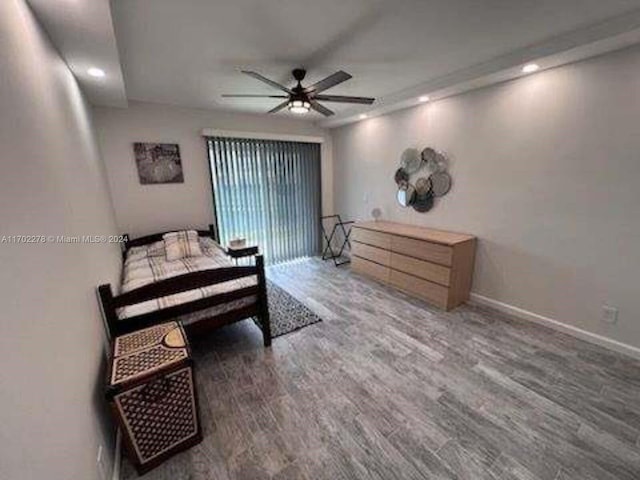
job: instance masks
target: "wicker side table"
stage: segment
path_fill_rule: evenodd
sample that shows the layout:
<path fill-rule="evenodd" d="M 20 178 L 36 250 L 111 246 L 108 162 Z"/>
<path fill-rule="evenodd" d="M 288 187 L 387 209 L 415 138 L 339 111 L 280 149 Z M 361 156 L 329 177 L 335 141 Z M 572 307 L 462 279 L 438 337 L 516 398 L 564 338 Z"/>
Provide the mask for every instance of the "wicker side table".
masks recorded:
<path fill-rule="evenodd" d="M 127 454 L 139 473 L 144 473 L 158 465 L 174 454 L 198 443 L 202 438 L 194 380 L 193 363 L 189 346 L 182 328 L 177 322 L 169 322 L 115 338 L 113 352 L 108 375 L 106 393 L 113 414 L 122 431 Z"/>

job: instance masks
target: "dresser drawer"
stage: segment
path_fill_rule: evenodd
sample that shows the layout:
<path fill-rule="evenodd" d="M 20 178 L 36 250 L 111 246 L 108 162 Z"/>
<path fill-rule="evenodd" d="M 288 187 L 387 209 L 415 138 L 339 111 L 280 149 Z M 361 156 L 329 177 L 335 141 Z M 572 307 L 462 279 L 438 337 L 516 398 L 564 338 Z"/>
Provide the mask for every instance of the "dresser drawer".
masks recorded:
<path fill-rule="evenodd" d="M 413 275 L 439 284 L 445 286 L 449 286 L 451 281 L 451 269 L 447 267 L 396 253 L 391 253 L 391 261 L 390 265 L 392 269 Z"/>
<path fill-rule="evenodd" d="M 440 285 L 394 270 L 390 271 L 389 283 L 398 288 L 433 303 L 440 308 L 447 309 L 448 296 L 449 289 Z"/>
<path fill-rule="evenodd" d="M 451 247 L 431 242 L 404 237 L 394 236 L 392 238 L 391 250 L 394 252 L 428 261 L 442 265 L 450 266 L 452 264 L 453 250 Z"/>
<path fill-rule="evenodd" d="M 374 278 L 383 282 L 389 282 L 389 274 L 390 270 L 389 268 L 353 255 L 351 259 L 351 266 L 354 271 Z"/>
<path fill-rule="evenodd" d="M 391 235 L 384 233 L 368 230 L 360 228 L 354 227 L 352 231 L 351 237 L 354 241 L 374 246 L 388 250 L 391 248 Z"/>
<path fill-rule="evenodd" d="M 353 241 L 352 244 L 352 254 L 365 259 L 387 266 L 391 265 L 391 251 L 382 249 L 358 242 Z"/>
<path fill-rule="evenodd" d="M 380 220 L 355 224 L 352 230 L 351 259 L 353 271 L 366 275 L 428 302 L 445 310 L 449 310 L 468 300 L 471 287 L 476 244 L 475 236 L 462 233 L 450 232 Z"/>

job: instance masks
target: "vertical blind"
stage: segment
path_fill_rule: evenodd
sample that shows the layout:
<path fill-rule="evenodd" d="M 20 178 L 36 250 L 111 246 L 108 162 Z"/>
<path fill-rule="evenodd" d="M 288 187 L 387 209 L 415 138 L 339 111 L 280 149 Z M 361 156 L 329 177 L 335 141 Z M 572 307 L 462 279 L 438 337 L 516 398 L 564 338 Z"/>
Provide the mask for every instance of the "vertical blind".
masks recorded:
<path fill-rule="evenodd" d="M 208 139 L 208 145 L 216 215 L 220 242 L 225 246 L 232 238 L 245 237 L 248 243 L 259 246 L 267 264 L 273 264 L 318 254 L 321 246 L 320 217 L 320 145 L 316 143 L 213 137 Z"/>

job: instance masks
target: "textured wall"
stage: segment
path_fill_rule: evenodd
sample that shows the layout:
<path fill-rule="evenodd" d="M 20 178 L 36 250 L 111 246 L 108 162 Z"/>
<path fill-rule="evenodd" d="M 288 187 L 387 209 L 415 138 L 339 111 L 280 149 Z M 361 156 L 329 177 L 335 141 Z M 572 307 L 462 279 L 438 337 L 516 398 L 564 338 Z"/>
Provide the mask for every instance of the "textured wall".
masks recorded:
<path fill-rule="evenodd" d="M 199 226 L 206 227 L 214 218 L 208 158 L 205 141 L 201 134 L 202 128 L 215 128 L 225 130 L 263 132 L 327 137 L 322 149 L 323 208 L 325 212 L 332 212 L 332 168 L 330 138 L 326 132 L 310 123 L 276 116 L 253 115 L 172 107 L 145 103 L 131 102 L 128 109 L 108 108 L 96 108 L 95 113 L 98 138 L 107 170 L 119 228 L 124 232 L 137 236 L 175 228 Z M 185 182 L 181 184 L 140 185 L 133 155 L 133 143 L 138 141 L 172 143 L 179 143 Z"/>
<path fill-rule="evenodd" d="M 114 437 L 102 401 L 102 371 L 104 360 L 104 332 L 94 289 L 98 283 L 117 281 L 121 263 L 118 244 L 12 244 L 5 241 L 0 246 L 0 366 L 0 478 L 8 480 L 37 479 L 98 479 L 96 459 L 99 445 L 105 446 L 105 460 L 108 464 Z M 89 110 L 73 76 L 48 41 L 23 0 L 2 0 L 0 6 L 0 237 L 10 235 L 108 235 L 116 232 L 114 216 L 101 161 L 94 137 Z"/>
<path fill-rule="evenodd" d="M 336 210 L 353 218 L 366 219 L 374 206 L 382 206 L 386 219 L 477 234 L 480 238 L 473 292 L 627 343 L 640 347 L 640 306 L 637 301 L 640 264 L 640 223 L 637 212 L 640 201 L 640 134 L 640 48 L 635 47 L 476 91 L 332 130 L 334 149 L 334 181 Z M 445 151 L 451 156 L 452 191 L 425 215 L 396 205 L 393 175 L 403 149 L 429 145 Z M 600 321 L 601 305 L 607 302 L 620 308 L 619 324 L 610 325 Z"/>

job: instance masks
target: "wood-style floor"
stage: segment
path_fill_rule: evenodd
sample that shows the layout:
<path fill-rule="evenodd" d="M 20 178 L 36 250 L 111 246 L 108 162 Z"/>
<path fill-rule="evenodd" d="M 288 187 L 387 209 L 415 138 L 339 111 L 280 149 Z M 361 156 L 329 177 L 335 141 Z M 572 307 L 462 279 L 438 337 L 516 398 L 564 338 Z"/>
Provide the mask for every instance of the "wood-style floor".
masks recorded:
<path fill-rule="evenodd" d="M 640 479 L 640 363 L 568 336 L 490 311 L 466 306 L 446 314 L 379 284 L 315 259 L 272 269 L 268 276 L 319 314 L 325 321 L 274 340 L 272 348 L 263 349 L 259 332 L 247 321 L 214 333 L 194 344 L 205 441 L 145 475 L 145 479 L 331 480 L 350 479 L 589 480 Z M 131 467 L 124 464 L 124 478 L 136 478 Z"/>

